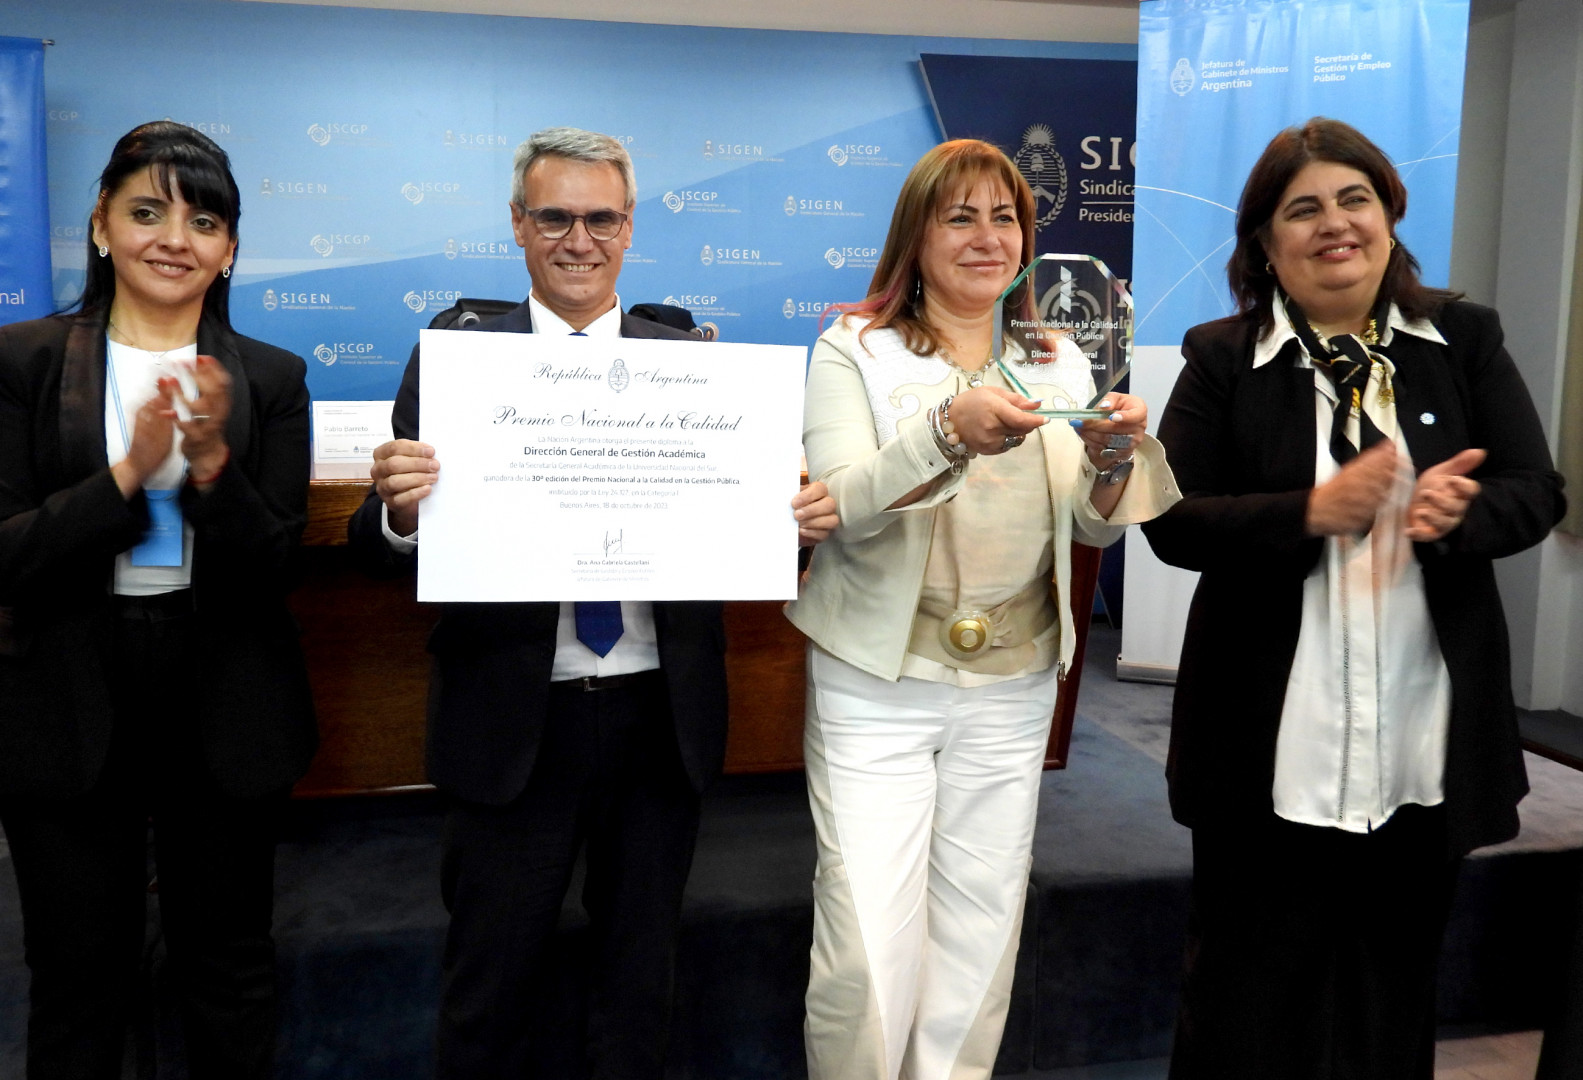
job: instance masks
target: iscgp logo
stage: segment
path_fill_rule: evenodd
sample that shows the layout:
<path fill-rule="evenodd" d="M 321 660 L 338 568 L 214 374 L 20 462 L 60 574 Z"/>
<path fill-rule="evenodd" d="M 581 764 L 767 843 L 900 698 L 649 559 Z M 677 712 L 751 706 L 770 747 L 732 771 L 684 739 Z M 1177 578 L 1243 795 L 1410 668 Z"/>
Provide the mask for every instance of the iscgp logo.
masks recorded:
<path fill-rule="evenodd" d="M 315 347 L 313 351 L 315 359 L 327 366 L 333 365 L 336 360 L 336 351 L 329 346 L 321 343 Z"/>
<path fill-rule="evenodd" d="M 308 137 L 318 145 L 323 146 L 329 143 L 335 135 L 340 134 L 356 138 L 368 135 L 369 127 L 366 123 L 342 122 L 332 122 L 328 123 L 312 123 L 307 130 Z"/>
<path fill-rule="evenodd" d="M 408 182 L 402 186 L 401 193 L 409 202 L 415 205 L 422 202 L 424 198 L 424 192 L 422 188 L 414 183 Z"/>
<path fill-rule="evenodd" d="M 844 166 L 848 160 L 848 156 L 845 150 L 839 145 L 833 145 L 827 150 L 827 155 L 832 162 L 838 166 Z"/>
<path fill-rule="evenodd" d="M 846 257 L 842 251 L 834 247 L 830 247 L 824 255 L 825 261 L 833 268 L 839 269 L 845 265 Z"/>
<path fill-rule="evenodd" d="M 410 290 L 403 298 L 403 303 L 414 313 L 421 313 L 432 303 L 436 305 L 453 305 L 462 296 L 459 290 L 426 290 L 422 291 Z"/>
<path fill-rule="evenodd" d="M 1171 90 L 1179 96 L 1187 96 L 1194 88 L 1197 77 L 1190 62 L 1185 56 L 1178 59 L 1169 76 L 1169 85 Z"/>
<path fill-rule="evenodd" d="M 673 191 L 667 191 L 662 198 L 663 205 L 673 213 L 680 213 L 684 206 L 684 199 L 679 195 Z"/>
<path fill-rule="evenodd" d="M 311 246 L 314 251 L 322 257 L 329 257 L 334 250 L 334 244 L 332 243 L 321 234 L 316 234 L 311 241 Z"/>

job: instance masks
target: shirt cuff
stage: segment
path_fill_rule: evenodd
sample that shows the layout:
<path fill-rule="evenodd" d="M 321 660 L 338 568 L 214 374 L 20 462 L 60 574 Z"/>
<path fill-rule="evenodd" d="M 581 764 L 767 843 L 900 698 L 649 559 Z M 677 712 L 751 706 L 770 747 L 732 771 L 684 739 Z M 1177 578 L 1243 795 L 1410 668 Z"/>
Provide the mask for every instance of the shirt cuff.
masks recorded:
<path fill-rule="evenodd" d="M 410 554 L 416 550 L 418 545 L 418 534 L 416 530 L 409 536 L 404 537 L 397 534 L 390 527 L 388 515 L 388 506 L 381 505 L 381 530 L 389 549 L 398 554 Z"/>

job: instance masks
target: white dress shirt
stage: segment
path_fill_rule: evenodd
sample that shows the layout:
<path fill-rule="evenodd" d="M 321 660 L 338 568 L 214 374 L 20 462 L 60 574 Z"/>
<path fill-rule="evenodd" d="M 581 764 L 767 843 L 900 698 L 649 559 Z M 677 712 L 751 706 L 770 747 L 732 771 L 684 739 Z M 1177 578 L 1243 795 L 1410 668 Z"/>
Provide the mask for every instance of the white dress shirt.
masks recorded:
<path fill-rule="evenodd" d="M 1384 372 L 1376 365 L 1362 401 L 1371 418 L 1398 449 L 1396 483 L 1366 537 L 1327 536 L 1321 557 L 1304 583 L 1300 635 L 1286 690 L 1277 743 L 1273 795 L 1275 813 L 1289 821 L 1362 833 L 1381 826 L 1402 804 L 1433 806 L 1442 802 L 1451 685 L 1429 615 L 1421 569 L 1402 530 L 1415 482 L 1414 468 L 1396 417 L 1393 394 L 1381 392 L 1395 372 L 1387 359 Z M 1314 372 L 1316 486 L 1335 476 L 1339 468 L 1329 447 L 1335 392 L 1331 380 L 1301 351 L 1296 363 Z M 1254 368 L 1269 362 L 1295 334 L 1279 301 L 1273 330 L 1255 346 Z M 1408 320 L 1392 305 L 1382 347 L 1399 331 L 1444 344 L 1442 335 L 1427 320 Z"/>
<path fill-rule="evenodd" d="M 556 648 L 550 680 L 560 681 L 591 676 L 608 676 L 656 669 L 660 666 L 653 609 L 651 602 L 620 601 L 624 632 L 608 653 L 602 658 L 576 638 L 575 602 L 563 601 L 559 606 Z M 573 334 L 575 329 L 530 294 L 529 303 L 535 333 L 544 334 Z M 612 309 L 589 324 L 582 332 L 588 337 L 613 339 L 620 337 L 622 309 L 618 296 Z M 381 522 L 385 538 L 393 551 L 405 554 L 417 549 L 417 531 L 406 537 L 396 535 L 389 526 L 388 508 L 382 507 Z"/>

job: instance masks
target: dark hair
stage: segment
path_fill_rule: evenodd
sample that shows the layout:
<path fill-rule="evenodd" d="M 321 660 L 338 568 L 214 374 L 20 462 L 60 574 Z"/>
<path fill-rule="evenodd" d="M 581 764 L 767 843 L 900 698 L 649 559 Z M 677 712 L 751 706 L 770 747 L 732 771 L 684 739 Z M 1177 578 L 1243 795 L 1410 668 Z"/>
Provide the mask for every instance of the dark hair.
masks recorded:
<path fill-rule="evenodd" d="M 94 314 L 108 311 L 115 296 L 115 273 L 110 259 L 98 257 L 91 226 L 129 177 L 145 169 L 152 170 L 155 186 L 168 199 L 174 187 L 188 204 L 224 220 L 231 239 L 236 240 L 241 198 L 226 153 L 207 136 L 189 127 L 167 120 L 142 124 L 120 137 L 99 179 L 99 194 L 90 217 L 86 279 L 78 311 Z M 217 274 L 204 296 L 203 311 L 229 328 L 229 278 Z"/>
<path fill-rule="evenodd" d="M 921 318 L 913 301 L 914 288 L 920 285 L 919 257 L 930 220 L 953 198 L 985 179 L 1002 183 L 1012 194 L 1022 236 L 1021 266 L 1026 266 L 1034 256 L 1036 204 L 1028 184 L 1005 154 L 995 145 L 971 138 L 943 142 L 923 155 L 907 176 L 898 195 L 887 237 L 866 297 L 859 303 L 833 305 L 831 310 L 845 314 L 873 315 L 864 330 L 895 327 L 909 350 L 931 356 L 940 345 L 935 331 Z"/>
<path fill-rule="evenodd" d="M 1265 245 L 1271 238 L 1270 224 L 1286 189 L 1305 166 L 1318 160 L 1354 168 L 1367 177 L 1381 201 L 1394 239 L 1396 225 L 1406 214 L 1408 192 L 1386 154 L 1359 131 L 1344 122 L 1317 116 L 1301 125 L 1285 129 L 1273 138 L 1252 168 L 1239 200 L 1235 227 L 1236 247 L 1227 264 L 1228 282 L 1243 317 L 1255 322 L 1263 333 L 1273 325 L 1272 298 L 1278 280 L 1269 269 Z M 1462 294 L 1423 285 L 1419 279 L 1420 265 L 1398 238 L 1390 253 L 1380 289 L 1411 319 L 1433 316 L 1445 302 Z"/>

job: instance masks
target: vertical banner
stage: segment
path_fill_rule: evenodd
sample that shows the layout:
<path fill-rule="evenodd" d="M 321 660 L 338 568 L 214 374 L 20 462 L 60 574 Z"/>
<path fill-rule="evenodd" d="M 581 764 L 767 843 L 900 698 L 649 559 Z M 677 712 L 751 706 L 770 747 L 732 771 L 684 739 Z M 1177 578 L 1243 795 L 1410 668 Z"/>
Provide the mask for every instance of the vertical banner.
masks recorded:
<path fill-rule="evenodd" d="M 45 117 L 42 40 L 0 37 L 0 325 L 47 315 L 53 310 L 45 148 Z"/>
<path fill-rule="evenodd" d="M 1448 279 L 1468 20 L 1468 0 L 1333 0 L 1324 4 L 1260 0 L 1145 0 L 1140 9 L 1137 194 L 1134 233 L 1135 360 L 1132 386 L 1160 415 L 1181 364 L 1179 345 L 1188 327 L 1236 312 L 1223 271 L 1234 244 L 1235 207 L 1248 172 L 1276 132 L 1322 114 L 1356 126 L 1393 159 L 1410 193 L 1409 213 L 1397 231 L 1420 261 L 1428 284 L 1444 285 Z M 1163 566 L 1142 543 L 1134 545 L 1123 637 L 1123 675 L 1174 678 L 1186 610 L 1197 577 Z"/>

